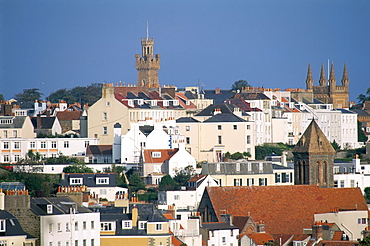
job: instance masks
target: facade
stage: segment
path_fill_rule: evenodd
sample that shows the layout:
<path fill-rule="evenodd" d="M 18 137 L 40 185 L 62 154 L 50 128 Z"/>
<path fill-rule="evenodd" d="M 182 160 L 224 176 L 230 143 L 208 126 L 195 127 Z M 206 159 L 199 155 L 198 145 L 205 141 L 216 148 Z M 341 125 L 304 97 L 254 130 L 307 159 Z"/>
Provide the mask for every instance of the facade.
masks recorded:
<path fill-rule="evenodd" d="M 311 228 L 317 214 L 323 214 L 330 213 L 332 217 L 339 211 L 346 211 L 353 214 L 352 221 L 347 221 L 351 224 L 343 223 L 343 229 L 353 223 L 357 223 L 360 218 L 362 222 L 363 214 L 367 214 L 368 208 L 361 191 L 357 188 L 346 188 L 342 189 L 334 188 L 322 188 L 312 185 L 293 185 L 291 186 L 275 186 L 233 187 L 207 187 L 200 203 L 198 211 L 200 212 L 203 220 L 207 222 L 214 222 L 221 221 L 225 213 L 235 216 L 245 216 L 252 215 L 255 221 L 264 221 L 266 228 L 266 232 L 272 234 L 302 234 L 305 228 Z M 360 231 L 352 231 L 353 235 L 365 229 L 367 225 L 362 225 Z"/>
<path fill-rule="evenodd" d="M 313 86 L 314 82 L 310 65 L 309 63 L 308 67 L 308 71 L 306 81 L 306 88 L 313 91 L 313 96 L 324 103 L 333 104 L 333 108 L 349 108 L 349 81 L 347 69 L 345 63 L 344 65 L 343 74 L 341 82 L 341 85 L 337 85 L 334 70 L 334 65 L 332 64 L 330 69 L 330 73 L 329 78 L 327 83 L 324 70 L 324 65 L 321 66 L 321 70 L 319 82 L 319 86 Z"/>
<path fill-rule="evenodd" d="M 197 161 L 206 161 L 211 162 L 218 161 L 222 161 L 223 157 L 226 152 L 232 153 L 239 152 L 249 152 L 251 156 L 251 159 L 254 159 L 254 126 L 253 122 L 247 121 L 236 115 L 231 113 L 216 113 L 212 117 L 200 122 L 192 118 L 186 118 L 178 119 L 176 122 L 179 127 L 180 132 L 185 136 L 185 148 L 195 157 Z M 240 141 L 235 141 L 236 138 Z"/>
<path fill-rule="evenodd" d="M 0 141 L 0 162 L 5 163 L 16 163 L 22 159 L 26 157 L 27 153 L 31 150 L 35 153 L 37 152 L 41 154 L 41 156 L 46 158 L 51 157 L 58 157 L 59 155 L 70 156 L 74 156 L 84 158 L 86 154 L 86 147 L 91 144 L 91 145 L 98 144 L 98 139 L 88 138 L 34 138 L 30 139 L 20 138 L 11 138 L 7 139 L 1 138 Z"/>
<path fill-rule="evenodd" d="M 333 187 L 333 173 L 334 157 L 335 151 L 314 119 L 308 127 L 293 150 L 294 160 L 295 184 L 302 184 L 317 185 L 321 187 Z"/>
<path fill-rule="evenodd" d="M 37 136 L 34 132 L 34 128 L 31 121 L 30 117 L 26 116 L 0 116 L 0 139 L 17 138 L 33 138 Z"/>
<path fill-rule="evenodd" d="M 222 187 L 229 186 L 259 186 L 282 185 L 294 185 L 293 177 L 294 175 L 293 169 L 275 164 L 265 161 L 255 161 L 237 160 L 239 161 L 231 162 L 203 163 L 202 166 L 202 175 L 208 175 L 217 180 L 218 186 Z"/>
<path fill-rule="evenodd" d="M 234 245 L 238 245 L 238 241 L 237 237 L 239 234 L 239 230 L 237 227 L 225 222 L 210 223 L 204 222 L 203 222 L 200 229 L 202 234 L 203 239 L 207 244 L 207 246 L 211 246 Z"/>
<path fill-rule="evenodd" d="M 99 198 L 104 198 L 110 201 L 114 201 L 117 194 L 121 194 L 123 193 L 128 194 L 128 189 L 116 186 L 115 173 L 63 173 L 60 183 L 61 187 L 75 187 L 86 186 L 88 191 L 92 194 L 98 195 Z"/>
<path fill-rule="evenodd" d="M 35 130 L 35 132 L 38 136 L 41 135 L 46 135 L 48 136 L 53 135 L 62 134 L 62 128 L 57 117 L 43 116 L 37 115 L 39 116 L 31 118 L 31 120 Z"/>
<path fill-rule="evenodd" d="M 121 207 L 115 207 L 99 208 L 100 216 L 100 228 L 101 226 L 100 236 L 101 246 L 119 245 L 138 246 L 156 245 L 171 246 L 172 240 L 172 234 L 169 233 L 169 222 L 159 211 L 153 204 L 130 204 L 127 212 Z"/>

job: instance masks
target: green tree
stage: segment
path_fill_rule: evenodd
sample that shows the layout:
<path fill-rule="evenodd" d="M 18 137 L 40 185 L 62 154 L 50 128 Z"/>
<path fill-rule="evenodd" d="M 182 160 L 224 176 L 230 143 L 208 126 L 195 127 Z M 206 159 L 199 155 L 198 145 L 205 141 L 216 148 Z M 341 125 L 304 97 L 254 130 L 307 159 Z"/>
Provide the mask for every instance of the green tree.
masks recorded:
<path fill-rule="evenodd" d="M 274 153 L 278 155 L 282 155 L 282 153 L 284 150 L 288 150 L 292 149 L 292 147 L 282 143 L 274 144 L 270 144 L 264 143 L 266 144 L 260 145 L 255 147 L 255 150 L 256 160 L 263 160 L 265 157 Z"/>
<path fill-rule="evenodd" d="M 251 154 L 249 152 L 245 152 L 241 153 L 242 152 L 236 152 L 232 154 L 231 155 L 228 151 L 225 155 L 226 158 L 229 158 L 234 160 L 243 159 L 247 157 L 251 157 Z"/>
<path fill-rule="evenodd" d="M 367 94 L 360 94 L 357 99 L 359 99 L 357 100 L 361 103 L 364 103 L 366 101 L 370 101 L 370 87 L 368 87 L 366 93 Z"/>
<path fill-rule="evenodd" d="M 331 141 L 331 144 L 335 151 L 336 151 L 340 150 L 340 146 L 334 139 L 332 143 Z"/>
<path fill-rule="evenodd" d="M 233 84 L 231 89 L 234 91 L 243 91 L 241 90 L 245 87 L 250 87 L 251 85 L 245 80 L 237 80 L 239 81 L 235 81 L 234 84 Z"/>
<path fill-rule="evenodd" d="M 136 192 L 140 190 L 145 190 L 145 184 L 141 178 L 139 174 L 140 173 L 135 172 L 128 177 L 129 183 L 129 185 L 128 185 L 131 192 Z"/>
<path fill-rule="evenodd" d="M 70 93 L 70 90 L 64 89 L 60 89 L 56 91 L 51 93 L 47 98 L 50 102 L 58 102 L 62 100 L 66 101 L 68 104 L 72 104 L 72 103 L 76 102 L 76 98 Z"/>
<path fill-rule="evenodd" d="M 362 128 L 362 125 L 360 121 L 357 121 L 358 133 L 358 141 L 361 142 L 365 142 L 367 141 L 367 137 Z"/>
<path fill-rule="evenodd" d="M 94 171 L 93 169 L 86 166 L 86 164 L 77 163 L 72 165 L 64 167 L 63 170 L 64 173 L 94 173 Z"/>
<path fill-rule="evenodd" d="M 362 239 L 363 240 L 358 239 L 359 245 L 364 246 L 369 246 L 370 244 L 370 235 L 367 236 Z"/>
<path fill-rule="evenodd" d="M 370 187 L 365 187 L 364 191 L 365 195 L 364 196 L 368 203 L 369 201 L 370 203 Z"/>
<path fill-rule="evenodd" d="M 195 172 L 194 168 L 190 165 L 181 170 L 177 170 L 175 175 L 173 179 L 179 186 L 183 186 L 187 184 L 186 183 L 195 173 Z"/>
<path fill-rule="evenodd" d="M 170 175 L 166 175 L 164 176 L 163 176 L 159 184 L 159 189 L 162 190 L 172 190 L 177 186 L 175 181 Z"/>
<path fill-rule="evenodd" d="M 15 99 L 19 102 L 33 102 L 36 100 L 41 100 L 41 96 L 44 94 L 38 91 L 40 90 L 37 88 L 32 88 L 30 89 L 24 89 L 22 93 L 19 93 L 15 95 Z"/>

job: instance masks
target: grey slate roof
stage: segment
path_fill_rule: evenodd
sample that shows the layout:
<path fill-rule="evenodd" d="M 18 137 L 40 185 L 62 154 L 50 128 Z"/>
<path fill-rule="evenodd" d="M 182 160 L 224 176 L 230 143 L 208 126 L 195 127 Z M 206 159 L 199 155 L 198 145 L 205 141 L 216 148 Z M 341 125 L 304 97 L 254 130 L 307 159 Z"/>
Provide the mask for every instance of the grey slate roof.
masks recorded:
<path fill-rule="evenodd" d="M 31 117 L 31 121 L 35 129 L 37 128 L 37 127 L 41 129 L 52 129 L 54 122 L 58 119 L 55 117 L 40 117 L 41 119 L 41 127 L 38 127 L 37 125 L 37 117 L 33 117 L 32 119 Z"/>
<path fill-rule="evenodd" d="M 0 129 L 7 129 L 18 128 L 22 128 L 26 119 L 27 116 L 0 116 L 0 119 L 8 119 L 13 121 L 13 123 L 11 124 L 0 124 Z"/>
<path fill-rule="evenodd" d="M 191 117 L 182 117 L 178 119 L 177 118 L 176 123 L 186 123 L 184 122 L 194 123 L 201 122 Z"/>
<path fill-rule="evenodd" d="M 201 227 L 205 229 L 214 230 L 225 230 L 238 229 L 238 227 L 229 224 L 225 222 L 221 222 L 217 223 L 212 222 L 210 223 L 202 223 Z"/>
<path fill-rule="evenodd" d="M 73 208 L 77 208 L 75 213 L 89 213 L 92 211 L 88 209 L 79 205 L 69 197 L 48 197 L 46 198 L 35 198 L 31 199 L 30 203 L 31 207 L 31 211 L 37 215 L 43 216 L 44 215 L 48 215 L 69 214 L 71 210 L 69 209 Z M 47 207 L 48 205 L 52 205 L 52 213 L 48 213 Z"/>
<path fill-rule="evenodd" d="M 210 163 L 206 163 L 202 164 L 202 174 L 217 175 L 227 174 L 228 175 L 241 175 L 262 174 L 272 174 L 273 172 L 272 162 L 259 162 L 247 161 L 249 162 L 243 161 L 238 161 L 236 162 L 230 162 Z M 236 167 L 236 163 L 240 163 L 240 171 L 237 171 Z M 251 163 L 251 171 L 248 171 L 248 163 Z M 264 168 L 260 169 L 260 163 L 262 163 L 263 167 Z M 217 167 L 219 164 L 219 170 L 221 171 L 217 171 Z"/>
<path fill-rule="evenodd" d="M 17 236 L 26 235 L 28 239 L 29 238 L 34 238 L 34 237 L 30 235 L 23 231 L 23 230 L 19 223 L 17 218 L 8 212 L 4 210 L 0 210 L 0 219 L 4 220 L 6 221 L 5 226 L 5 231 L 1 232 L 0 233 L 0 237 L 3 236 Z"/>
<path fill-rule="evenodd" d="M 211 104 L 196 115 L 197 116 L 213 116 L 214 114 L 215 109 L 219 109 L 221 112 L 222 113 L 233 113 L 235 106 L 231 104 Z"/>
<path fill-rule="evenodd" d="M 0 184 L 0 188 L 4 191 L 9 190 L 25 190 L 25 184 L 20 182 L 1 182 Z"/>
<path fill-rule="evenodd" d="M 247 122 L 247 121 L 239 117 L 232 113 L 220 113 L 222 114 L 217 114 L 210 118 L 204 121 L 203 123 L 212 122 Z"/>
<path fill-rule="evenodd" d="M 215 90 L 204 90 L 204 98 L 207 99 L 212 99 L 214 100 L 214 104 L 222 104 L 227 99 L 232 98 L 235 94 L 235 92 L 228 90 L 220 90 L 220 93 L 218 94 L 216 94 Z"/>
<path fill-rule="evenodd" d="M 358 114 L 358 116 L 365 116 L 370 117 L 370 114 L 365 111 L 361 109 L 352 109 L 350 110 Z"/>
<path fill-rule="evenodd" d="M 139 229 L 137 226 L 130 229 L 122 229 L 122 220 L 132 220 L 132 213 L 125 214 L 122 207 L 105 207 L 101 208 L 96 208 L 92 210 L 100 213 L 100 221 L 105 222 L 116 221 L 116 235 L 145 235 L 147 234 L 145 229 Z M 138 210 L 138 221 L 157 222 L 168 222 L 168 221 L 157 208 L 154 204 L 129 204 L 129 211 L 132 211 L 133 207 L 136 206 Z"/>
<path fill-rule="evenodd" d="M 62 186 L 74 186 L 70 184 L 70 179 L 73 178 L 83 178 L 83 185 L 85 185 L 88 187 L 115 187 L 116 185 L 115 174 L 113 173 L 67 173 L 64 175 L 64 179 L 61 179 L 60 184 Z M 98 178 L 104 178 L 106 177 L 110 178 L 109 179 L 109 183 L 105 184 L 96 184 L 97 177 Z M 79 184 L 75 184 L 79 186 L 81 185 Z"/>
<path fill-rule="evenodd" d="M 270 98 L 263 93 L 238 93 L 240 94 L 236 94 L 235 93 L 234 98 L 240 98 L 244 100 L 271 100 Z"/>

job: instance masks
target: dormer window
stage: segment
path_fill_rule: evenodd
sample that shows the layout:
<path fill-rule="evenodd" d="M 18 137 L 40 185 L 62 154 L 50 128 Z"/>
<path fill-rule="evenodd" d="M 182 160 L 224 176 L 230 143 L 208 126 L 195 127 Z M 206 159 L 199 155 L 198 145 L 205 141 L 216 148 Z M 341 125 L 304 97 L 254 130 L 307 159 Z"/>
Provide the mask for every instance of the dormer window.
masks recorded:
<path fill-rule="evenodd" d="M 122 221 L 122 229 L 131 229 L 132 227 L 132 221 L 130 220 L 125 220 L 127 221 Z"/>
<path fill-rule="evenodd" d="M 152 152 L 152 158 L 161 158 L 161 152 Z"/>
<path fill-rule="evenodd" d="M 139 229 L 146 229 L 147 227 L 147 222 L 145 221 L 139 221 Z"/>
<path fill-rule="evenodd" d="M 96 184 L 109 184 L 109 178 L 105 177 L 103 178 L 97 178 L 96 180 Z"/>
<path fill-rule="evenodd" d="M 50 204 L 48 204 L 47 207 L 47 214 L 52 214 L 53 212 L 53 206 Z"/>
<path fill-rule="evenodd" d="M 134 107 L 134 103 L 133 100 L 128 100 L 128 104 L 130 107 Z"/>
<path fill-rule="evenodd" d="M 0 221 L 0 232 L 5 232 L 6 230 L 6 221 L 7 220 L 3 219 L 1 220 Z"/>
<path fill-rule="evenodd" d="M 179 105 L 179 101 L 178 100 L 174 100 L 173 103 L 174 106 L 178 106 Z"/>
<path fill-rule="evenodd" d="M 70 185 L 82 185 L 83 183 L 83 178 L 70 178 Z"/>
<path fill-rule="evenodd" d="M 157 106 L 157 101 L 156 100 L 152 100 L 150 101 L 151 105 L 152 106 Z"/>
<path fill-rule="evenodd" d="M 142 99 L 138 99 L 137 101 L 138 105 L 143 105 L 144 104 L 144 100 Z"/>
<path fill-rule="evenodd" d="M 163 106 L 169 106 L 169 101 L 165 100 L 163 102 Z"/>

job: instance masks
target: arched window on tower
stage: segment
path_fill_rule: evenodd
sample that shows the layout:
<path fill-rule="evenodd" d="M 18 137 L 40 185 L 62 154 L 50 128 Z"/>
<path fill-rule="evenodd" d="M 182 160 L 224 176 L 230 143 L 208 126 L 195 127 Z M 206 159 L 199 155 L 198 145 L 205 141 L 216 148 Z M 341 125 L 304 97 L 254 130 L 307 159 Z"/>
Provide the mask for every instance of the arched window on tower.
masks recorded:
<path fill-rule="evenodd" d="M 328 179 L 328 172 L 327 174 L 328 170 L 327 165 L 328 167 L 328 165 L 326 161 L 324 161 L 323 164 L 323 181 L 326 185 L 328 181 L 327 177 Z"/>

